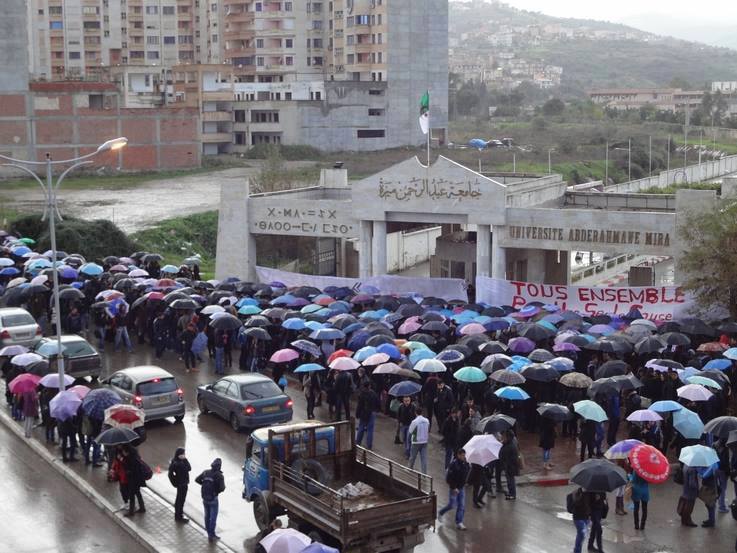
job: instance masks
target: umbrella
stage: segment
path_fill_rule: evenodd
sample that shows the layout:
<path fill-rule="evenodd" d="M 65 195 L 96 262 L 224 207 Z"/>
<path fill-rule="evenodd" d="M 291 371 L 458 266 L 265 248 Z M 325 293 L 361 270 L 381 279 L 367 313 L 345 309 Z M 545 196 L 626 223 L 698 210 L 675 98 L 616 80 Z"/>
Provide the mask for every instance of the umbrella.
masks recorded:
<path fill-rule="evenodd" d="M 132 405 L 120 404 L 107 408 L 104 413 L 104 423 L 112 427 L 119 428 L 125 428 L 134 429 L 143 426 L 145 421 L 145 414 L 142 409 Z"/>
<path fill-rule="evenodd" d="M 521 401 L 526 400 L 530 398 L 529 394 L 520 388 L 515 386 L 505 386 L 495 391 L 494 394 L 498 397 L 512 401 Z"/>
<path fill-rule="evenodd" d="M 680 410 L 674 412 L 673 419 L 674 428 L 686 439 L 699 439 L 704 433 L 704 425 L 698 414 L 684 407 Z"/>
<path fill-rule="evenodd" d="M 402 381 L 392 386 L 389 391 L 389 395 L 397 397 L 411 396 L 417 394 L 421 391 L 422 387 L 417 383 L 409 381 Z"/>
<path fill-rule="evenodd" d="M 704 429 L 704 433 L 710 433 L 719 438 L 728 438 L 730 432 L 737 429 L 737 417 L 731 416 L 721 416 L 713 419 L 706 423 Z"/>
<path fill-rule="evenodd" d="M 309 536 L 291 528 L 279 528 L 272 531 L 259 542 L 266 553 L 301 553 L 305 548 L 311 544 L 312 540 Z"/>
<path fill-rule="evenodd" d="M 666 345 L 671 346 L 689 346 L 691 342 L 690 338 L 684 334 L 677 332 L 669 332 L 662 335 L 661 338 L 665 341 Z"/>
<path fill-rule="evenodd" d="M 595 421 L 596 422 L 602 422 L 607 420 L 608 418 L 603 408 L 596 403 L 590 400 L 582 400 L 573 404 L 574 411 L 579 414 L 582 418 Z"/>
<path fill-rule="evenodd" d="M 662 417 L 656 412 L 648 409 L 640 409 L 631 413 L 626 419 L 631 422 L 654 422 L 661 421 Z"/>
<path fill-rule="evenodd" d="M 85 263 L 79 268 L 79 272 L 88 276 L 97 276 L 101 275 L 104 271 L 103 267 L 100 266 L 94 263 Z"/>
<path fill-rule="evenodd" d="M 676 392 L 678 396 L 695 402 L 700 401 L 707 401 L 713 394 L 705 387 L 699 384 L 688 384 L 677 389 Z"/>
<path fill-rule="evenodd" d="M 478 350 L 482 353 L 487 355 L 502 354 L 508 352 L 508 347 L 501 342 L 495 341 L 491 341 L 483 344 L 479 346 Z"/>
<path fill-rule="evenodd" d="M 244 335 L 255 340 L 264 341 L 270 341 L 271 337 L 269 333 L 263 328 L 259 327 L 249 327 L 251 328 L 246 328 L 243 332 Z"/>
<path fill-rule="evenodd" d="M 88 417 L 103 421 L 105 409 L 111 406 L 122 402 L 121 397 L 115 392 L 106 388 L 100 388 L 90 391 L 82 401 L 82 409 Z"/>
<path fill-rule="evenodd" d="M 624 470 L 608 460 L 600 459 L 590 459 L 574 466 L 570 472 L 570 480 L 587 491 L 594 492 L 610 492 L 626 484 L 627 482 L 627 476 Z"/>
<path fill-rule="evenodd" d="M 589 350 L 617 354 L 625 354 L 632 351 L 632 347 L 624 340 L 609 337 L 607 338 L 601 338 L 584 346 L 584 348 Z"/>
<path fill-rule="evenodd" d="M 721 359 L 713 359 L 707 362 L 703 367 L 704 370 L 709 370 L 714 369 L 723 371 L 729 369 L 732 365 L 732 361 L 728 359 L 724 359 L 720 358 Z"/>
<path fill-rule="evenodd" d="M 189 298 L 185 299 L 180 298 L 173 301 L 170 305 L 171 309 L 184 310 L 195 310 L 199 308 L 199 305 L 193 300 Z"/>
<path fill-rule="evenodd" d="M 635 344 L 634 351 L 638 354 L 647 354 L 651 353 L 660 352 L 666 345 L 657 337 L 644 337 Z"/>
<path fill-rule="evenodd" d="M 269 361 L 275 363 L 284 363 L 292 361 L 299 357 L 299 353 L 291 349 L 287 348 L 285 349 L 281 349 L 277 351 L 270 357 Z"/>
<path fill-rule="evenodd" d="M 486 434 L 493 434 L 502 432 L 511 429 L 516 423 L 516 419 L 510 416 L 498 413 L 484 418 L 480 420 L 476 427 L 476 431 Z"/>
<path fill-rule="evenodd" d="M 353 370 L 357 369 L 361 364 L 357 361 L 349 357 L 338 357 L 329 363 L 329 367 L 336 370 L 340 371 L 349 370 Z"/>
<path fill-rule="evenodd" d="M 557 422 L 560 421 L 570 420 L 574 416 L 567 407 L 563 405 L 550 403 L 540 403 L 537 409 L 537 411 L 541 416 Z"/>
<path fill-rule="evenodd" d="M 68 391 L 73 392 L 78 395 L 80 399 L 84 399 L 88 395 L 91 390 L 88 386 L 82 385 L 76 385 L 69 388 Z"/>
<path fill-rule="evenodd" d="M 515 353 L 529 353 L 535 349 L 535 343 L 531 340 L 527 338 L 523 337 L 519 337 L 510 339 L 508 345 L 509 350 Z"/>
<path fill-rule="evenodd" d="M 49 406 L 50 408 L 50 415 L 60 421 L 64 421 L 73 417 L 76 415 L 82 402 L 82 400 L 79 395 L 71 391 L 67 390 L 59 393 L 51 399 Z"/>
<path fill-rule="evenodd" d="M 719 462 L 719 458 L 716 452 L 713 448 L 701 445 L 695 445 L 682 448 L 679 458 L 679 461 L 690 467 L 710 467 Z"/>
<path fill-rule="evenodd" d="M 562 372 L 566 372 L 574 370 L 574 362 L 572 359 L 565 357 L 557 357 L 552 359 L 547 362 L 550 366 L 554 367 L 557 371 Z"/>
<path fill-rule="evenodd" d="M 487 375 L 480 368 L 471 366 L 465 366 L 458 370 L 453 374 L 454 378 L 462 382 L 473 383 L 483 382 L 487 380 Z"/>
<path fill-rule="evenodd" d="M 392 359 L 398 360 L 402 358 L 401 353 L 395 344 L 391 343 L 386 343 L 378 346 L 377 349 L 377 353 L 383 353 L 387 355 Z"/>
<path fill-rule="evenodd" d="M 295 369 L 294 373 L 306 373 L 325 370 L 326 368 L 316 363 L 305 363 L 300 365 Z"/>
<path fill-rule="evenodd" d="M 654 447 L 646 444 L 642 444 L 633 448 L 630 452 L 628 457 L 633 471 L 642 479 L 650 483 L 658 484 L 666 481 L 670 473 L 670 466 L 666 457 Z"/>
<path fill-rule="evenodd" d="M 553 347 L 553 351 L 557 353 L 564 352 L 576 352 L 580 351 L 580 347 L 573 343 L 567 342 L 556 343 Z"/>
<path fill-rule="evenodd" d="M 489 376 L 493 381 L 498 382 L 505 385 L 512 386 L 516 386 L 525 382 L 526 378 L 521 374 L 507 368 L 495 371 Z"/>
<path fill-rule="evenodd" d="M 39 382 L 39 384 L 45 387 L 50 388 L 59 388 L 59 377 L 58 373 L 52 373 L 44 376 Z M 64 387 L 69 386 L 74 383 L 74 378 L 65 373 L 64 378 Z"/>
<path fill-rule="evenodd" d="M 686 318 L 678 321 L 681 326 L 681 333 L 711 337 L 715 335 L 714 329 L 698 318 Z"/>
<path fill-rule="evenodd" d="M 733 360 L 737 360 L 737 347 L 733 347 L 724 352 L 722 355 L 726 358 Z"/>
<path fill-rule="evenodd" d="M 722 388 L 721 384 L 710 378 L 698 375 L 694 375 L 687 378 L 686 380 L 688 384 L 699 384 L 704 386 L 708 388 L 714 388 L 719 390 L 723 389 Z"/>
<path fill-rule="evenodd" d="M 28 352 L 28 348 L 24 346 L 20 345 L 11 345 L 0 349 L 0 357 L 12 357 L 23 354 Z"/>
<path fill-rule="evenodd" d="M 680 411 L 684 407 L 675 401 L 671 400 L 660 400 L 662 401 L 657 401 L 650 405 L 649 409 L 656 412 L 661 413 L 673 412 Z"/>
<path fill-rule="evenodd" d="M 522 369 L 521 373 L 526 379 L 539 382 L 552 382 L 558 380 L 560 374 L 553 366 L 543 363 L 539 363 L 537 364 L 531 364 Z"/>
<path fill-rule="evenodd" d="M 462 352 L 452 349 L 445 349 L 436 355 L 436 359 L 437 359 L 445 363 L 457 363 L 463 361 L 466 357 Z"/>
<path fill-rule="evenodd" d="M 112 446 L 126 444 L 130 443 L 136 440 L 140 437 L 136 432 L 128 428 L 109 428 L 98 435 L 94 442 L 106 446 Z"/>
<path fill-rule="evenodd" d="M 446 365 L 442 362 L 436 359 L 422 359 L 414 366 L 414 370 L 424 373 L 443 373 L 447 371 Z"/>
<path fill-rule="evenodd" d="M 610 378 L 602 378 L 597 380 L 592 383 L 587 393 L 588 397 L 594 398 L 599 395 L 607 396 L 612 395 L 617 395 L 621 390 L 621 385 L 612 377 Z"/>
<path fill-rule="evenodd" d="M 338 549 L 333 548 L 318 542 L 314 542 L 304 549 L 298 553 L 340 553 Z"/>
<path fill-rule="evenodd" d="M 531 324 L 525 324 L 519 325 L 518 332 L 519 336 L 525 337 L 534 342 L 545 340 L 555 335 L 555 332 L 540 324 L 533 323 Z"/>
<path fill-rule="evenodd" d="M 21 367 L 25 367 L 37 362 L 43 360 L 43 357 L 33 352 L 28 352 L 13 356 L 10 360 L 11 364 Z"/>
<path fill-rule="evenodd" d="M 554 358 L 554 355 L 550 352 L 546 350 L 542 349 L 536 349 L 530 353 L 527 357 L 532 361 L 539 363 L 544 363 Z"/>
<path fill-rule="evenodd" d="M 460 328 L 459 333 L 462 335 L 480 335 L 486 333 L 486 328 L 480 324 L 474 322 L 467 324 Z"/>
<path fill-rule="evenodd" d="M 296 349 L 310 354 L 316 357 L 320 357 L 321 353 L 320 349 L 314 343 L 307 340 L 300 339 L 290 343 L 291 346 Z"/>
<path fill-rule="evenodd" d="M 243 325 L 242 321 L 235 316 L 228 313 L 218 313 L 219 316 L 211 318 L 210 326 L 216 330 L 231 331 L 240 329 Z"/>
<path fill-rule="evenodd" d="M 389 355 L 385 353 L 378 353 L 378 352 L 371 355 L 364 359 L 365 360 L 361 363 L 365 366 L 376 366 L 380 365 L 389 361 L 390 359 Z"/>
<path fill-rule="evenodd" d="M 604 454 L 605 458 L 612 460 L 616 460 L 627 459 L 631 450 L 644 443 L 639 440 L 633 439 L 627 439 L 618 442 L 611 446 Z"/>
<path fill-rule="evenodd" d="M 502 445 L 493 435 L 490 434 L 474 435 L 463 447 L 466 453 L 466 459 L 468 462 L 484 466 L 497 459 Z"/>
<path fill-rule="evenodd" d="M 510 367 L 515 362 L 512 358 L 502 353 L 495 353 L 487 356 L 482 362 L 481 367 L 485 372 L 490 373 Z"/>
<path fill-rule="evenodd" d="M 581 373 L 576 372 L 572 372 L 562 376 L 559 381 L 559 383 L 567 387 L 581 389 L 585 389 L 589 388 L 592 384 L 592 380 L 586 375 Z"/>
<path fill-rule="evenodd" d="M 8 385 L 11 393 L 16 394 L 21 394 L 28 392 L 35 391 L 41 378 L 38 376 L 33 374 L 23 373 L 14 378 Z"/>
<path fill-rule="evenodd" d="M 67 301 L 80 300 L 84 298 L 84 293 L 80 290 L 76 288 L 65 288 L 59 291 L 59 296 L 60 300 Z"/>

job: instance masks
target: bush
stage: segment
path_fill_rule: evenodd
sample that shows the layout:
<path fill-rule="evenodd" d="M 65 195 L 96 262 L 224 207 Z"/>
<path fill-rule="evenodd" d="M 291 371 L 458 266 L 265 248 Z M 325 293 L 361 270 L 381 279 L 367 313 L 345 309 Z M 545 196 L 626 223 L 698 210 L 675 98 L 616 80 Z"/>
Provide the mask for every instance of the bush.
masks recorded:
<path fill-rule="evenodd" d="M 318 160 L 322 158 L 322 152 L 316 148 L 306 145 L 285 145 L 259 144 L 247 151 L 244 155 L 246 159 L 268 159 L 270 154 L 274 149 L 278 151 L 278 155 L 285 160 L 289 161 L 310 160 Z"/>

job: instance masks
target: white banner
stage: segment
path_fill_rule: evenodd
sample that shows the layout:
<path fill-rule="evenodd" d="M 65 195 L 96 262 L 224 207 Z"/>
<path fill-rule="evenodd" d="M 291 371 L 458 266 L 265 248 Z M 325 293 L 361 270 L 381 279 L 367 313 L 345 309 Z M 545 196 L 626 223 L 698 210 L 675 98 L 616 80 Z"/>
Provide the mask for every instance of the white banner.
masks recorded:
<path fill-rule="evenodd" d="M 322 290 L 328 286 L 347 287 L 360 290 L 370 286 L 378 290 L 380 294 L 395 295 L 418 295 L 424 297 L 436 297 L 448 300 L 468 300 L 465 281 L 461 279 L 437 278 L 420 278 L 385 275 L 363 279 L 311 275 L 296 273 L 266 267 L 256 266 L 256 272 L 260 282 L 269 283 L 275 281 L 281 282 L 288 287 L 303 286 L 313 286 Z"/>
<path fill-rule="evenodd" d="M 656 321 L 666 321 L 687 316 L 694 306 L 692 299 L 678 286 L 630 287 L 596 287 L 556 285 L 510 281 L 485 277 L 476 277 L 476 297 L 477 301 L 493 305 L 509 305 L 518 309 L 532 301 L 558 305 L 563 310 L 572 310 L 586 315 L 605 314 L 615 314 L 624 315 L 632 309 L 638 309 L 644 318 Z"/>

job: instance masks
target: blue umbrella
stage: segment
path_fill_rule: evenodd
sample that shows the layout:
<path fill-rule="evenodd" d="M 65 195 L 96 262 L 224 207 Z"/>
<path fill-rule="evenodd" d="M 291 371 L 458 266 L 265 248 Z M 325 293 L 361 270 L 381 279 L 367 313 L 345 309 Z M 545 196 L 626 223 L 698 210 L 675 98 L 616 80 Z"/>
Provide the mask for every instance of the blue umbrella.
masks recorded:
<path fill-rule="evenodd" d="M 469 140 L 468 145 L 469 146 L 473 148 L 477 148 L 478 150 L 482 150 L 487 148 L 488 144 L 485 140 L 479 138 L 476 138 Z"/>
<path fill-rule="evenodd" d="M 679 411 L 683 409 L 683 406 L 675 401 L 671 400 L 661 400 L 653 403 L 649 408 L 651 410 L 659 413 L 663 413 Z"/>
<path fill-rule="evenodd" d="M 306 321 L 305 324 L 306 329 L 313 331 L 319 330 L 325 328 L 327 327 L 323 324 L 315 320 L 309 320 L 311 321 Z"/>
<path fill-rule="evenodd" d="M 677 371 L 679 378 L 684 384 L 688 384 L 688 380 L 691 376 L 700 375 L 701 371 L 693 367 L 687 367 L 684 369 L 677 369 Z"/>
<path fill-rule="evenodd" d="M 494 317 L 496 318 L 490 318 L 491 320 L 485 323 L 480 323 L 489 331 L 495 331 L 504 330 L 510 327 L 512 323 L 505 318 Z"/>
<path fill-rule="evenodd" d="M 359 349 L 354 353 L 353 358 L 359 362 L 363 362 L 365 359 L 374 354 L 377 353 L 377 349 L 371 346 L 367 346 Z"/>
<path fill-rule="evenodd" d="M 283 305 L 289 305 L 296 299 L 295 296 L 289 294 L 285 294 L 270 301 L 270 305 L 274 306 Z"/>
<path fill-rule="evenodd" d="M 245 315 L 255 315 L 261 313 L 261 309 L 254 305 L 244 305 L 238 309 L 238 314 Z"/>
<path fill-rule="evenodd" d="M 36 259 L 27 264 L 27 268 L 35 270 L 45 268 L 50 268 L 54 265 L 49 260 L 45 259 Z"/>
<path fill-rule="evenodd" d="M 79 268 L 79 272 L 88 276 L 98 276 L 104 272 L 102 267 L 94 263 L 86 263 Z"/>
<path fill-rule="evenodd" d="M 12 277 L 18 275 L 21 271 L 14 267 L 6 267 L 0 270 L 0 276 L 5 276 Z"/>
<path fill-rule="evenodd" d="M 301 308 L 300 312 L 304 314 L 309 314 L 314 313 L 322 309 L 322 306 L 314 304 L 308 304 Z"/>
<path fill-rule="evenodd" d="M 348 343 L 347 346 L 348 349 L 355 351 L 362 349 L 366 344 L 366 343 L 371 336 L 368 332 L 363 331 L 359 331 L 354 333 Z"/>
<path fill-rule="evenodd" d="M 695 445 L 682 448 L 679 458 L 679 461 L 690 467 L 709 467 L 719 462 L 719 458 L 715 450 L 709 447 L 701 445 Z"/>
<path fill-rule="evenodd" d="M 12 254 L 17 256 L 21 256 L 32 251 L 31 249 L 25 246 L 16 246 L 11 249 Z"/>
<path fill-rule="evenodd" d="M 59 273 L 60 277 L 66 279 L 74 279 L 78 278 L 78 271 L 72 267 L 66 266 L 60 267 Z"/>
<path fill-rule="evenodd" d="M 414 366 L 421 360 L 426 359 L 430 359 L 435 357 L 434 351 L 427 349 L 418 349 L 409 354 L 411 355 L 409 357 L 410 363 Z"/>
<path fill-rule="evenodd" d="M 686 439 L 699 439 L 702 435 L 704 431 L 704 425 L 698 414 L 684 407 L 680 410 L 674 412 L 673 419 L 674 428 Z"/>
<path fill-rule="evenodd" d="M 50 415 L 60 421 L 68 420 L 76 415 L 82 402 L 82 399 L 75 392 L 67 390 L 59 393 L 50 400 Z"/>
<path fill-rule="evenodd" d="M 315 357 L 320 357 L 321 353 L 320 349 L 313 343 L 307 340 L 301 339 L 290 343 L 292 347 L 301 351 L 309 353 Z"/>
<path fill-rule="evenodd" d="M 717 359 L 713 359 L 704 365 L 703 369 L 705 370 L 716 369 L 722 371 L 729 369 L 732 365 L 732 361 L 728 359 L 719 358 Z"/>
<path fill-rule="evenodd" d="M 319 371 L 325 370 L 326 368 L 316 363 L 306 363 L 301 365 L 300 365 L 295 369 L 294 373 L 303 373 Z"/>
<path fill-rule="evenodd" d="M 301 319 L 297 318 L 290 318 L 283 321 L 281 325 L 284 329 L 297 331 L 302 330 L 306 328 L 305 321 Z"/>
<path fill-rule="evenodd" d="M 239 300 L 235 305 L 235 307 L 240 308 L 247 305 L 257 306 L 258 307 L 259 306 L 259 302 L 257 299 L 248 297 L 244 297 Z"/>
<path fill-rule="evenodd" d="M 332 303 L 327 306 L 331 310 L 342 313 L 350 313 L 351 309 L 350 305 L 344 301 L 337 301 Z"/>
<path fill-rule="evenodd" d="M 573 404 L 574 411 L 579 414 L 582 418 L 595 421 L 596 422 L 602 422 L 608 419 L 607 415 L 603 408 L 596 403 L 590 400 L 582 400 Z"/>
<path fill-rule="evenodd" d="M 530 398 L 529 394 L 522 389 L 518 387 L 514 386 L 506 386 L 501 388 L 500 388 L 493 393 L 497 396 L 501 398 L 513 401 L 519 401 L 526 400 Z"/>
<path fill-rule="evenodd" d="M 377 347 L 377 353 L 384 353 L 388 355 L 391 359 L 396 360 L 401 359 L 401 354 L 398 348 L 393 344 L 382 344 Z"/>
<path fill-rule="evenodd" d="M 444 363 L 452 363 L 461 362 L 465 357 L 461 352 L 454 350 L 443 350 L 434 357 Z"/>
<path fill-rule="evenodd" d="M 343 328 L 343 332 L 347 335 L 352 333 L 363 328 L 364 328 L 364 324 L 360 322 L 356 322 L 356 323 L 349 324 L 349 325 Z"/>
<path fill-rule="evenodd" d="M 321 329 L 314 330 L 309 336 L 310 339 L 323 341 L 330 340 L 340 340 L 345 338 L 345 334 L 341 330 L 334 328 L 319 328 Z"/>
<path fill-rule="evenodd" d="M 5 257 L 0 257 L 0 267 L 9 267 L 14 265 L 15 263 L 12 259 Z"/>
<path fill-rule="evenodd" d="M 314 542 L 299 553 L 340 553 L 338 549 L 330 547 L 318 542 Z"/>
<path fill-rule="evenodd" d="M 116 404 L 122 403 L 122 399 L 118 394 L 111 390 L 106 388 L 99 388 L 91 391 L 86 395 L 82 402 L 82 409 L 88 417 L 99 420 L 104 420 L 104 410 Z"/>
<path fill-rule="evenodd" d="M 381 315 L 376 311 L 372 310 L 362 312 L 359 316 L 360 319 L 368 319 L 377 320 L 381 319 L 382 315 Z"/>
<path fill-rule="evenodd" d="M 178 273 L 179 269 L 176 266 L 169 264 L 163 266 L 160 270 L 160 272 L 165 273 L 174 274 Z"/>
<path fill-rule="evenodd" d="M 419 393 L 422 389 L 421 385 L 415 382 L 407 381 L 402 381 L 392 386 L 389 391 L 389 395 L 396 397 L 411 396 Z"/>
<path fill-rule="evenodd" d="M 570 371 L 574 369 L 574 362 L 570 358 L 562 357 L 557 357 L 546 362 L 557 370 L 561 372 L 565 372 Z"/>
<path fill-rule="evenodd" d="M 737 360 L 737 347 L 733 347 L 725 351 L 722 355 L 726 358 L 734 360 Z"/>

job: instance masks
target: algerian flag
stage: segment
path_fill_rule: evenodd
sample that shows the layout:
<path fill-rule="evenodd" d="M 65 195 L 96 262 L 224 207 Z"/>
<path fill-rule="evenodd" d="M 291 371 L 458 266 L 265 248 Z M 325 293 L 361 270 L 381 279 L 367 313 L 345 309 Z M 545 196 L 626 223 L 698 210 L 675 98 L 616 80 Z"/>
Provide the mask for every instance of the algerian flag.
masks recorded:
<path fill-rule="evenodd" d="M 419 123 L 423 134 L 428 134 L 429 130 L 429 101 L 429 91 L 426 91 L 421 98 L 420 103 L 420 110 Z"/>

